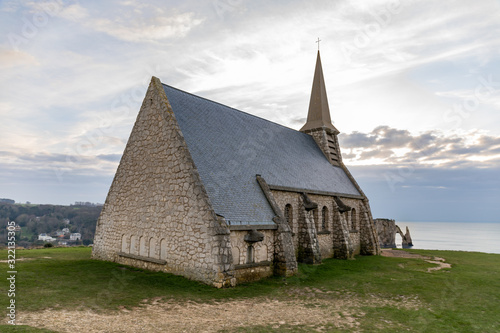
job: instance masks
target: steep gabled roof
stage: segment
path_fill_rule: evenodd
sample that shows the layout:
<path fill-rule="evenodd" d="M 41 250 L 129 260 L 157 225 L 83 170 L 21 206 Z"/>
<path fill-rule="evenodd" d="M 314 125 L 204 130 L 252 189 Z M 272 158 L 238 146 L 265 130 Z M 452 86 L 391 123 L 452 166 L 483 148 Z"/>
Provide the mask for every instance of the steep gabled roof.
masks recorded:
<path fill-rule="evenodd" d="M 216 213 L 223 216 L 231 224 L 272 224 L 274 214 L 256 180 L 256 175 L 260 173 L 270 186 L 299 189 L 314 192 L 325 192 L 357 196 L 361 196 L 342 168 L 333 166 L 328 161 L 311 136 L 209 100 L 185 92 L 164 84 L 164 90 L 172 108 L 190 152 Z"/>

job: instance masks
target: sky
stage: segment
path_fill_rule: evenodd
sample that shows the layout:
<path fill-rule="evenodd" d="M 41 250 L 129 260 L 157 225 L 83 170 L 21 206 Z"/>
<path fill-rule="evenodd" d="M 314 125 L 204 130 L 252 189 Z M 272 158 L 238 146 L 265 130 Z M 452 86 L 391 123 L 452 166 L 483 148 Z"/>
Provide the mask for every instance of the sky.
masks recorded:
<path fill-rule="evenodd" d="M 370 200 L 374 217 L 393 218 L 400 221 L 500 222 L 500 0 L 464 1 L 338 1 L 326 0 L 304 1 L 219 0 L 115 1 L 7 1 L 0 1 L 0 198 L 10 198 L 20 202 L 67 204 L 77 201 L 104 202 L 151 77 L 156 76 L 164 83 L 298 130 L 305 123 L 319 39 L 319 43 L 332 120 L 338 130 L 344 161 Z"/>

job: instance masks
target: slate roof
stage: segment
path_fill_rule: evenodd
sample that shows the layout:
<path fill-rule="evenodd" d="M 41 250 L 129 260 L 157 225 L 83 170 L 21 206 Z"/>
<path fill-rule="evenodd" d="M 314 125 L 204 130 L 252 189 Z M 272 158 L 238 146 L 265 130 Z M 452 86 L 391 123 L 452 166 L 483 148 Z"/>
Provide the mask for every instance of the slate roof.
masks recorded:
<path fill-rule="evenodd" d="M 244 224 L 273 224 L 272 219 L 275 215 L 256 180 L 256 174 L 260 174 L 270 186 L 278 186 L 359 196 L 360 194 L 342 169 L 331 165 L 311 136 L 266 120 L 163 84 L 164 89 L 199 173 L 204 184 L 216 213 L 223 216 L 231 225 Z"/>

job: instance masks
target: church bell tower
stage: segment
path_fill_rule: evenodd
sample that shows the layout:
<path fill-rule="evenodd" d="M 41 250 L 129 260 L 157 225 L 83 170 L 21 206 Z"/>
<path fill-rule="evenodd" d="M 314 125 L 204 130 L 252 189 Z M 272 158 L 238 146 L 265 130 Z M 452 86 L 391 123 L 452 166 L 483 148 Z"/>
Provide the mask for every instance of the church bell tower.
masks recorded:
<path fill-rule="evenodd" d="M 307 121 L 300 131 L 312 136 L 331 164 L 335 166 L 341 166 L 341 155 L 337 136 L 339 132 L 334 126 L 331 121 L 329 108 L 323 73 L 322 68 L 320 54 L 319 50 L 318 50 L 315 70 L 309 107 Z"/>

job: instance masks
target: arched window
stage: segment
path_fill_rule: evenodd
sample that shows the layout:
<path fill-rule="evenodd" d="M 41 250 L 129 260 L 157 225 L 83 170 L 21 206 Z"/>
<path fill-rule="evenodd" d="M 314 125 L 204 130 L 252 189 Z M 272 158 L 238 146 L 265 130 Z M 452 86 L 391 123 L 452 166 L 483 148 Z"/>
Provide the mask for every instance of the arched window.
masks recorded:
<path fill-rule="evenodd" d="M 315 225 L 317 231 L 321 230 L 320 229 L 318 214 L 318 208 L 315 208 L 313 211 L 313 217 L 314 221 L 313 222 Z"/>
<path fill-rule="evenodd" d="M 232 246 L 232 250 L 233 262 L 234 265 L 238 265 L 240 262 L 240 251 L 238 247 Z"/>
<path fill-rule="evenodd" d="M 322 220 L 321 224 L 322 230 L 327 230 L 328 228 L 328 208 L 325 206 L 323 206 L 322 211 Z"/>
<path fill-rule="evenodd" d="M 162 239 L 160 243 L 160 259 L 166 260 L 167 258 L 167 243 L 165 239 Z"/>
<path fill-rule="evenodd" d="M 355 208 L 352 208 L 351 213 L 351 229 L 354 230 L 358 230 L 358 222 L 357 213 Z"/>
<path fill-rule="evenodd" d="M 290 203 L 285 206 L 285 211 L 284 213 L 287 224 L 289 225 L 293 232 L 293 209 Z"/>
<path fill-rule="evenodd" d="M 348 229 L 348 230 L 352 230 L 351 220 L 351 216 L 350 211 L 348 211 L 344 213 L 346 222 Z"/>
<path fill-rule="evenodd" d="M 137 237 L 134 235 L 133 234 L 130 238 L 130 246 L 129 253 L 132 254 L 138 254 L 137 241 Z"/>
<path fill-rule="evenodd" d="M 156 239 L 153 237 L 151 237 L 149 241 L 149 246 L 148 257 L 154 258 L 158 258 L 158 255 L 156 253 Z"/>
<path fill-rule="evenodd" d="M 139 240 L 139 255 L 143 256 L 147 256 L 146 239 L 146 237 L 142 236 L 141 236 Z"/>
<path fill-rule="evenodd" d="M 247 264 L 254 263 L 255 259 L 254 258 L 254 249 L 253 245 L 248 245 L 247 250 Z"/>
<path fill-rule="evenodd" d="M 127 242 L 128 238 L 126 235 L 122 235 L 121 247 L 121 251 L 125 253 L 126 253 L 130 252 L 128 250 Z"/>
<path fill-rule="evenodd" d="M 257 249 L 256 252 L 256 261 L 260 262 L 263 261 L 267 261 L 268 259 L 268 249 L 266 245 L 261 244 Z"/>

